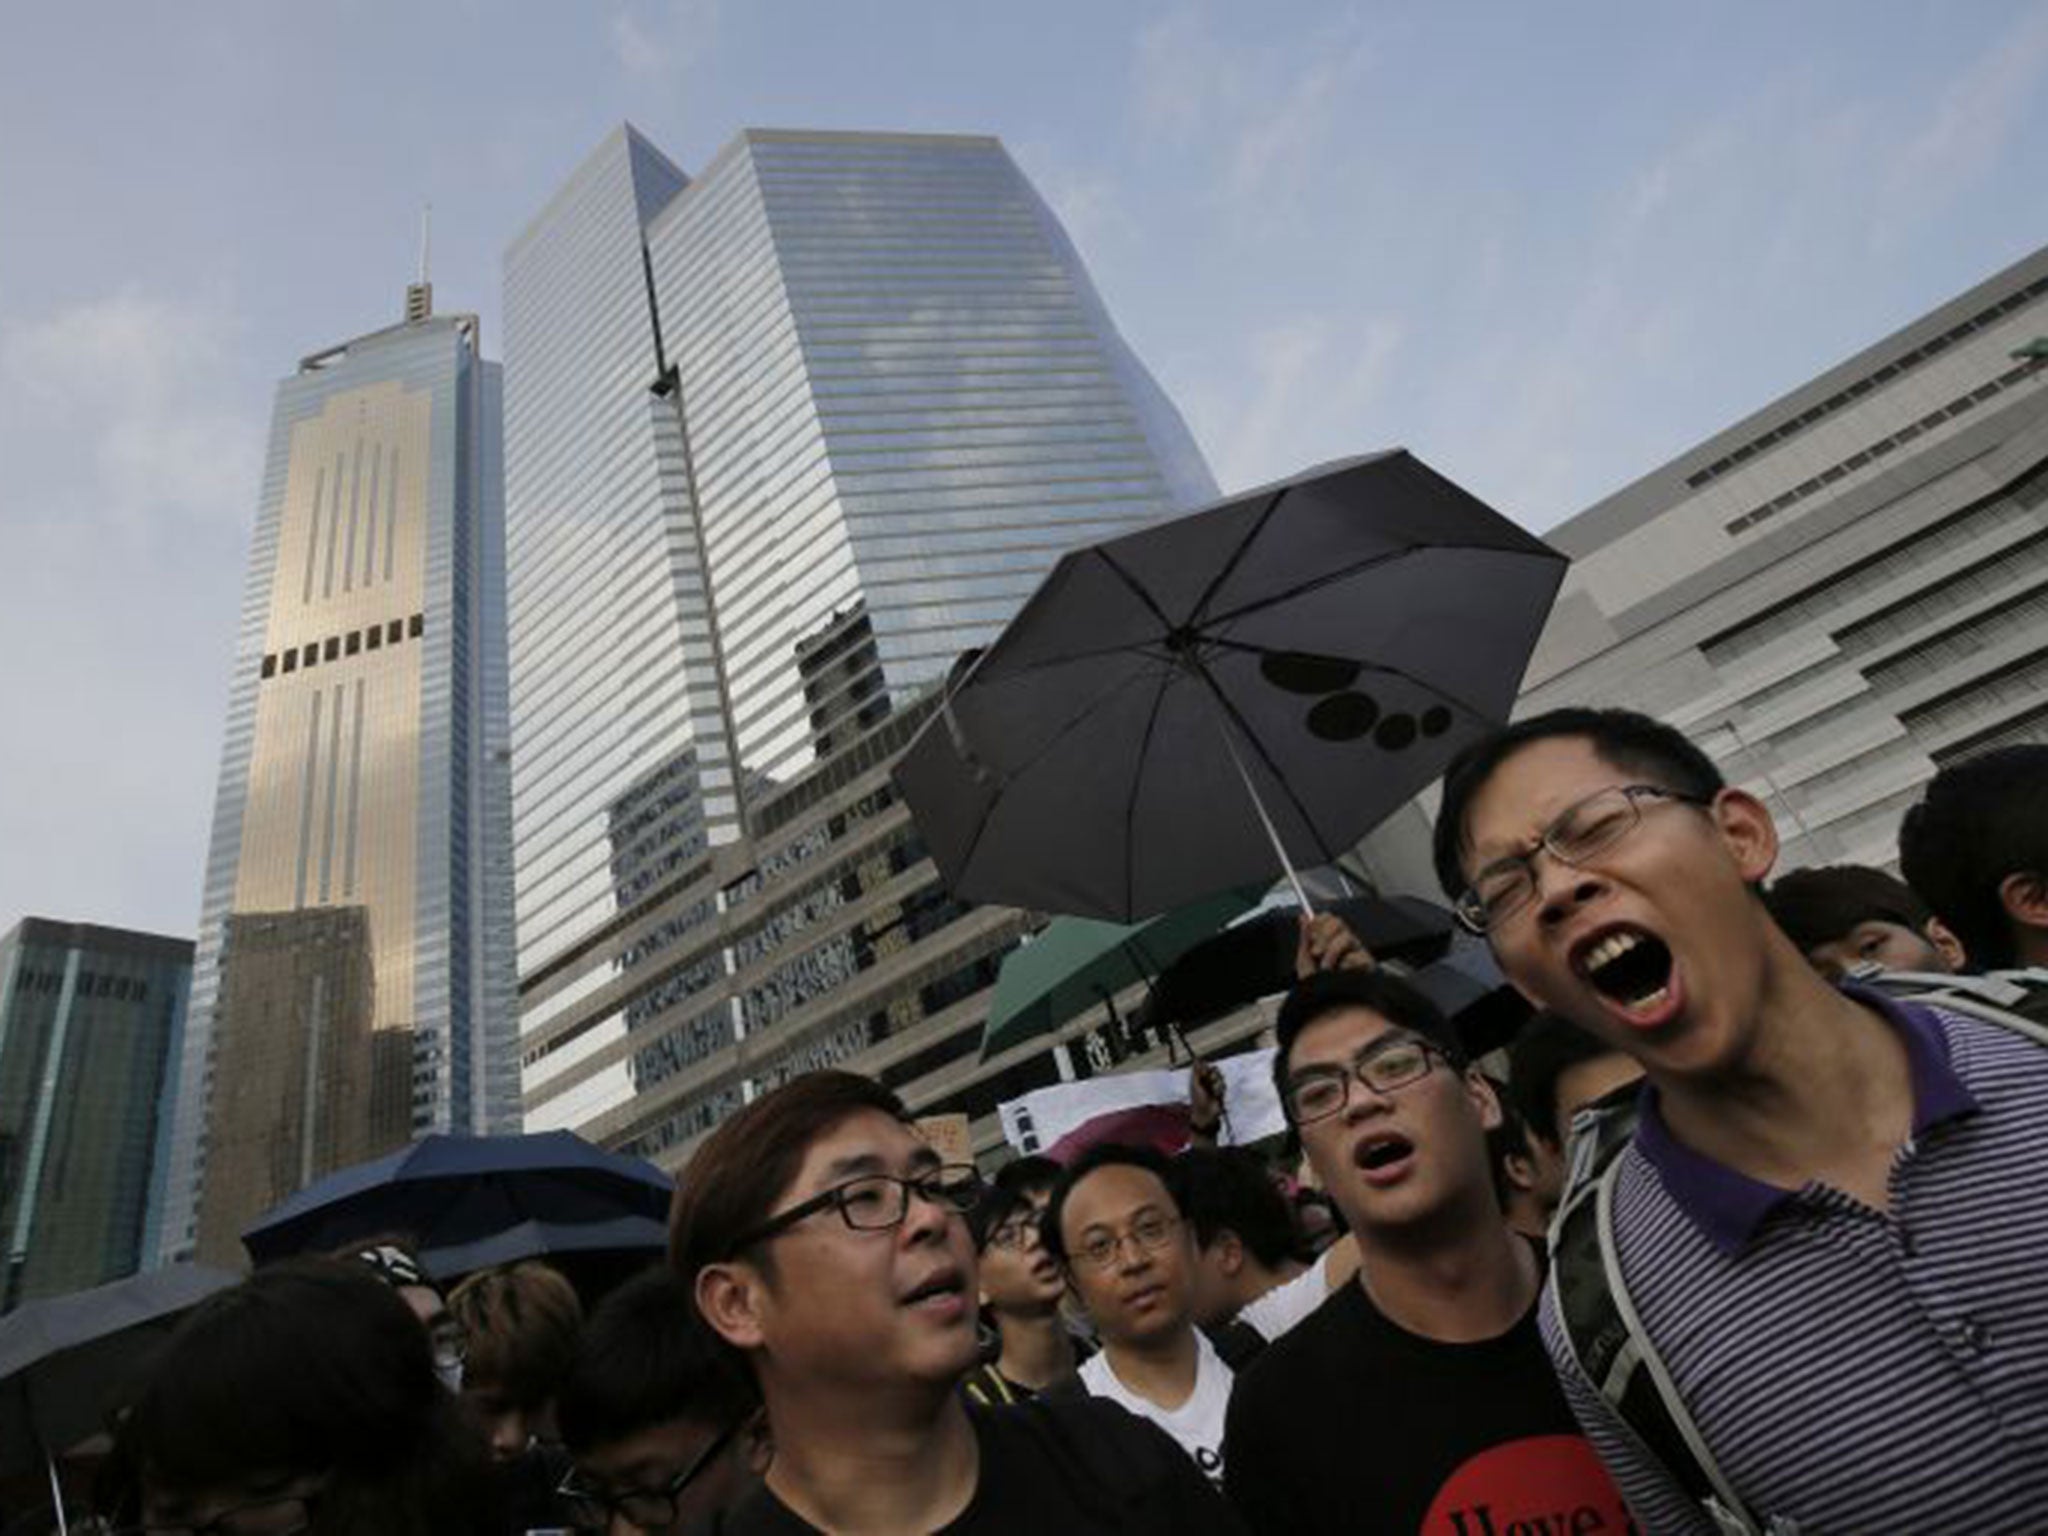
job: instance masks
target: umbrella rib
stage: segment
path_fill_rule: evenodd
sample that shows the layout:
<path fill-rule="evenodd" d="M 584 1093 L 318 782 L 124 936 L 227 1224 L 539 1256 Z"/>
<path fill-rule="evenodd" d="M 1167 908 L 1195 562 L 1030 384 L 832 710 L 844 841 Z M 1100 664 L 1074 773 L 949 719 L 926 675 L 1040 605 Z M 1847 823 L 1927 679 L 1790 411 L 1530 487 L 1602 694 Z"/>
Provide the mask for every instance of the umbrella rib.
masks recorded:
<path fill-rule="evenodd" d="M 1262 531 L 1292 487 L 1289 483 L 1275 490 L 1227 560 L 1220 565 L 1191 611 L 1188 622 L 1191 627 L 1205 623 L 1204 612 L 1224 582 L 1236 569 L 1252 542 Z"/>
<path fill-rule="evenodd" d="M 1300 583 L 1204 620 L 1204 626 L 1220 625 L 1245 615 L 1301 597 L 1327 586 L 1367 572 L 1378 566 L 1422 552 L 1488 552 L 1520 555 L 1524 558 L 1541 558 L 1524 552 L 1499 550 L 1498 546 L 1469 543 L 1430 543 L 1407 543 L 1397 549 L 1386 551 L 1337 570 L 1323 572 Z M 1566 562 L 1563 557 L 1552 552 L 1561 569 Z"/>
<path fill-rule="evenodd" d="M 1125 912 L 1135 911 L 1135 876 L 1136 862 L 1131 834 L 1134 824 L 1140 789 L 1149 759 L 1149 752 L 1156 726 L 1173 673 L 1169 670 L 1156 692 L 1140 742 L 1126 800 L 1125 823 Z"/>
<path fill-rule="evenodd" d="M 1120 681 L 1114 688 L 1095 697 L 1079 712 L 1055 731 L 1032 756 L 1004 773 L 1004 779 L 1012 779 L 1027 772 L 1091 717 L 1106 707 L 1125 689 L 1147 680 L 1143 673 Z M 970 864 L 993 816 L 995 806 L 991 805 L 976 827 L 974 835 L 962 855 L 961 866 L 963 870 Z"/>
<path fill-rule="evenodd" d="M 1401 679 L 1431 695 L 1463 711 L 1477 721 L 1490 724 L 1490 717 L 1466 699 L 1436 683 L 1420 677 L 1406 669 L 1364 659 L 1345 657 L 1336 659 L 1354 661 L 1363 670 Z M 1212 649 L 1264 656 L 1289 654 L 1269 647 L 1232 640 L 1212 639 L 1205 643 Z"/>
<path fill-rule="evenodd" d="M 1340 856 L 1330 850 L 1314 820 L 1287 778 L 1280 770 L 1261 740 L 1205 666 L 1191 657 L 1188 666 L 1207 688 L 1219 707 L 1236 725 L 1309 831 L 1326 864 Z"/>

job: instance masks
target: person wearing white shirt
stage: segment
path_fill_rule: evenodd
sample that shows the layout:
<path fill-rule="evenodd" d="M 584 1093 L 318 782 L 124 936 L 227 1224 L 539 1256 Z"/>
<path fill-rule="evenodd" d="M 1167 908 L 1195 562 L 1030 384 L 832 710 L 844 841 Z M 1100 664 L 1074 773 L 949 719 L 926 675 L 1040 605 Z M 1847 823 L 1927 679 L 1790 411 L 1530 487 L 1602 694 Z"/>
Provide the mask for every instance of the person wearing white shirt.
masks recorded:
<path fill-rule="evenodd" d="M 1204 1474 L 1220 1483 L 1223 1470 L 1223 1433 L 1233 1374 L 1194 1324 L 1196 1240 L 1174 1195 L 1170 1167 L 1155 1150 L 1112 1145 L 1094 1147 L 1067 1169 L 1047 1208 L 1044 1236 L 1076 1296 L 1094 1319 L 1103 1350 L 1082 1368 L 1081 1381 L 1093 1394 L 1109 1398 L 1157 1424 L 1182 1446 Z"/>

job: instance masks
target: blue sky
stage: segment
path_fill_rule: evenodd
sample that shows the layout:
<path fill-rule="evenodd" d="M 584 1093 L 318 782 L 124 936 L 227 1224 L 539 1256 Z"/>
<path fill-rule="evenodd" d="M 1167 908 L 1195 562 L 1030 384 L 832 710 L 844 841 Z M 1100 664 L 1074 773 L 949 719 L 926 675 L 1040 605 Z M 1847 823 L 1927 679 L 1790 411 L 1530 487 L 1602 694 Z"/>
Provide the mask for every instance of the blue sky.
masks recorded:
<path fill-rule="evenodd" d="M 196 917 L 230 656 L 271 391 L 302 354 L 395 319 L 424 201 L 434 203 L 434 278 L 440 307 L 478 310 L 496 356 L 500 252 L 563 176 L 623 117 L 691 170 L 743 125 L 997 132 L 1066 220 L 1120 326 L 1179 403 L 1226 489 L 1340 455 L 1401 442 L 1533 528 L 1546 527 L 2048 239 L 2048 4 L 1882 0 L 1724 4 L 1474 4 L 814 3 L 660 0 L 131 4 L 10 7 L 0 31 L 0 624 L 8 750 L 0 760 L 0 928 L 29 913 L 190 933 Z"/>

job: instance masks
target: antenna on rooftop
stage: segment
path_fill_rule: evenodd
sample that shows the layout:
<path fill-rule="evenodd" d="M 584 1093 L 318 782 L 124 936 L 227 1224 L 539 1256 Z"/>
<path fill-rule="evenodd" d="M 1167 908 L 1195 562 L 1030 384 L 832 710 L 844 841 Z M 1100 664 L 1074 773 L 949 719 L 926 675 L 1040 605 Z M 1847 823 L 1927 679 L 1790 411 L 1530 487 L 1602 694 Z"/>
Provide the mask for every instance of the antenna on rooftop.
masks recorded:
<path fill-rule="evenodd" d="M 406 288 L 405 321 L 409 324 L 421 323 L 432 316 L 432 289 L 429 275 L 431 246 L 431 203 L 426 203 L 422 209 L 418 275 L 417 281 Z"/>

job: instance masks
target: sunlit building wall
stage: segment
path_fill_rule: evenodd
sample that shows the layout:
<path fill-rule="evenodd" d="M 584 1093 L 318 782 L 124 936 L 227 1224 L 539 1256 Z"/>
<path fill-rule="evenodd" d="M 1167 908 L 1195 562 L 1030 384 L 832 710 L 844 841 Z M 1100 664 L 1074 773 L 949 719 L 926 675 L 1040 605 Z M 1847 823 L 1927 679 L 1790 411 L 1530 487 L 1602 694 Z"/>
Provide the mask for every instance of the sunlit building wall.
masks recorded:
<path fill-rule="evenodd" d="M 409 294 L 408 321 L 308 357 L 278 391 L 235 665 L 169 1165 L 163 1251 L 233 1261 L 240 1227 L 307 1180 L 430 1131 L 483 1132 L 517 1128 L 504 629 L 499 375 L 480 355 L 472 316 L 432 316 L 423 285 Z"/>
<path fill-rule="evenodd" d="M 1593 700 L 1642 707 L 1692 732 L 1731 776 L 1768 800 L 1787 840 L 1780 868 L 1836 862 L 1895 863 L 1899 818 L 1941 764 L 2008 742 L 2048 740 L 2048 248 L 2022 260 L 1696 446 L 1546 535 L 1575 560 L 1531 669 L 1518 713 Z"/>
<path fill-rule="evenodd" d="M 597 148 L 506 255 L 508 476 L 522 1031 L 529 1123 L 566 1126 L 668 1161 L 749 1095 L 803 1067 L 852 1060 L 900 1085 L 915 1104 L 977 1107 L 997 1086 L 972 1060 L 995 966 L 1029 921 L 1018 913 L 964 908 L 945 894 L 886 775 L 961 650 L 987 642 L 1066 547 L 1136 528 L 1215 493 L 1186 427 L 1112 325 L 1062 228 L 994 138 L 746 131 L 692 180 L 625 127 Z"/>

